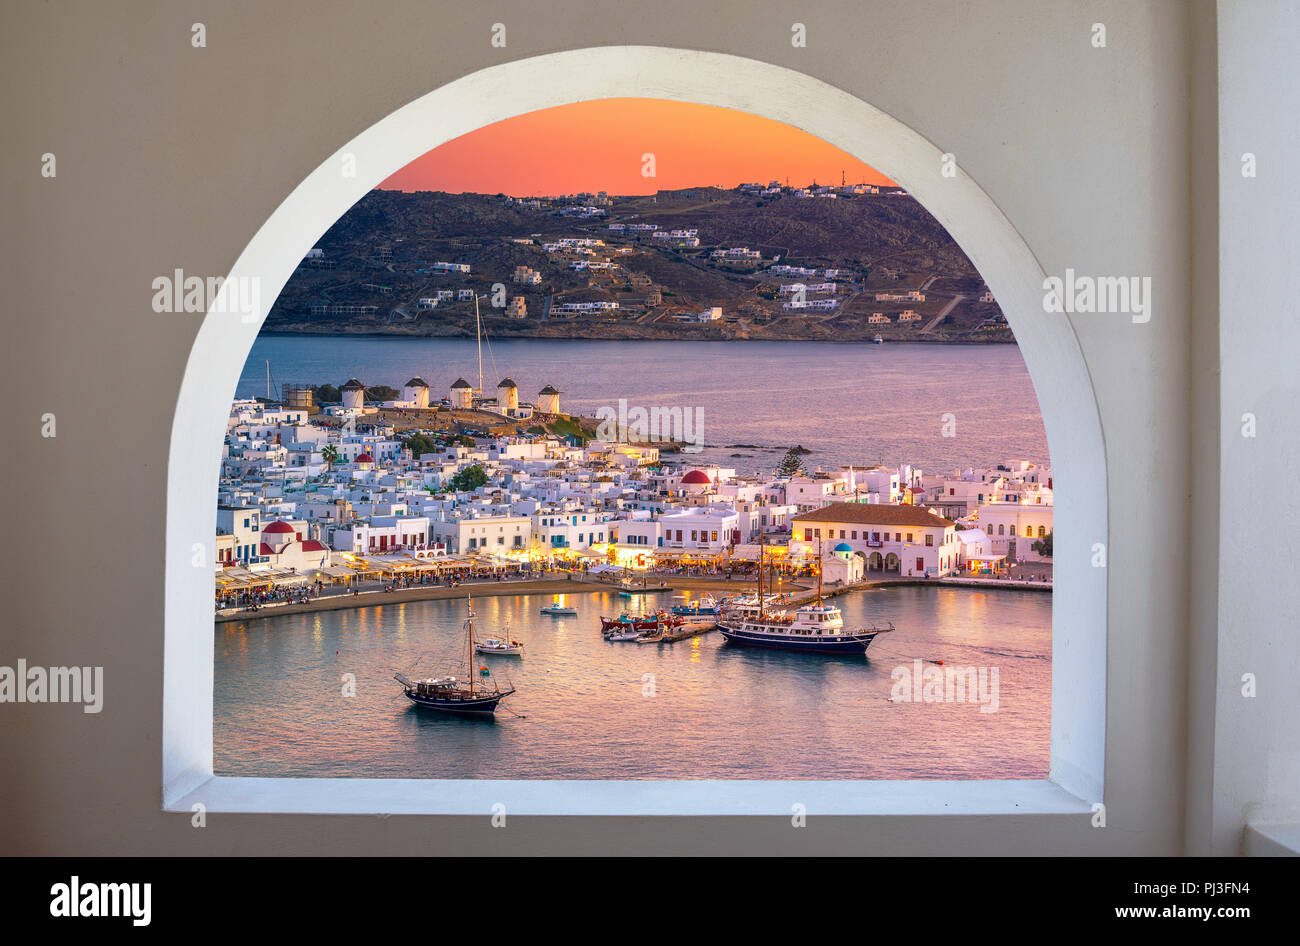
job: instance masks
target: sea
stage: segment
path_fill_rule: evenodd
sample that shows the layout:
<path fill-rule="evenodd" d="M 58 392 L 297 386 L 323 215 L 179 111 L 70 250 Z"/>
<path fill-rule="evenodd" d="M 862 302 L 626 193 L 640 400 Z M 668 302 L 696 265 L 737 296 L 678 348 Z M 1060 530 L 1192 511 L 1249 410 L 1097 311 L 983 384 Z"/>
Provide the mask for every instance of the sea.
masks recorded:
<path fill-rule="evenodd" d="M 562 411 L 589 415 L 637 408 L 690 411 L 690 438 L 703 449 L 682 459 L 754 474 L 770 473 L 788 447 L 803 446 L 808 472 L 851 464 L 909 464 L 926 472 L 944 472 L 1023 459 L 1046 465 L 1049 453 L 1034 388 L 1017 345 L 883 344 L 773 341 L 703 342 L 511 339 L 483 344 L 483 391 L 492 395 L 499 380 L 509 377 L 520 387 L 520 401 L 536 403 L 537 393 L 548 384 L 560 390 Z M 399 388 L 416 374 L 431 385 L 431 400 L 444 398 L 457 377 L 478 384 L 478 349 L 473 339 L 263 335 L 254 343 L 235 392 L 238 397 L 265 396 L 269 363 L 272 395 L 279 396 L 281 383 L 342 384 L 349 378 Z"/>
<path fill-rule="evenodd" d="M 416 708 L 405 697 L 393 673 L 442 674 L 464 662 L 464 599 L 378 604 L 356 609 L 270 617 L 218 625 L 215 630 L 214 763 L 217 775 L 477 779 L 958 779 L 1046 778 L 1049 764 L 1051 681 L 1051 594 L 1046 592 L 910 586 L 855 592 L 835 598 L 849 624 L 893 622 L 895 631 L 878 636 L 863 658 L 762 650 L 729 644 L 716 632 L 661 646 L 602 640 L 599 617 L 617 615 L 629 602 L 605 591 L 567 596 L 579 615 L 555 618 L 538 613 L 553 595 L 515 595 L 474 598 L 479 635 L 509 634 L 525 641 L 523 657 L 479 656 L 475 661 L 518 689 L 490 720 L 462 718 Z M 984 671 L 984 701 L 934 701 L 909 682 L 919 668 Z M 663 592 L 646 605 L 671 605 L 678 593 Z"/>

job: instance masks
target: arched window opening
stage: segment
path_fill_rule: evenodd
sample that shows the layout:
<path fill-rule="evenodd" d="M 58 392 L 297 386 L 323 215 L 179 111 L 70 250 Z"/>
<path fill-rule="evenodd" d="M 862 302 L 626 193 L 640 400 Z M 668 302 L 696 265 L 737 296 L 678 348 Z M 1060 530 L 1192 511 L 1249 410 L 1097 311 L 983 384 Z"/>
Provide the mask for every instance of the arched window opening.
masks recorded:
<path fill-rule="evenodd" d="M 798 121 L 813 130 L 822 130 L 832 139 L 851 149 L 853 153 L 866 155 L 869 151 L 868 142 L 873 140 L 881 150 L 881 164 L 895 174 L 898 181 L 909 184 L 926 203 L 942 210 L 940 216 L 944 223 L 955 226 L 954 236 L 962 234 L 967 238 L 961 246 L 970 245 L 971 262 L 982 267 L 987 266 L 990 285 L 998 288 L 998 301 L 1006 313 L 1007 328 L 1014 324 L 1017 329 L 1021 327 L 1016 314 L 1034 310 L 1033 290 L 1024 288 L 1041 285 L 1041 273 L 1035 272 L 1036 264 L 1012 229 L 974 184 L 964 177 L 959 177 L 946 192 L 928 184 L 922 169 L 933 157 L 931 147 L 908 130 L 863 104 L 837 100 L 836 108 L 844 115 L 854 114 L 856 118 L 841 125 L 835 120 L 826 119 L 818 108 L 800 109 Z M 211 491 L 207 495 L 207 513 L 202 510 L 203 504 L 195 501 L 194 491 L 185 488 L 185 484 L 214 484 L 211 462 L 214 454 L 207 447 L 197 446 L 195 438 L 199 432 L 210 429 L 216 430 L 218 418 L 224 424 L 229 414 L 230 405 L 228 401 L 220 412 L 214 411 L 213 399 L 204 397 L 201 392 L 222 389 L 221 375 L 231 369 L 231 357 L 243 358 L 248 355 L 253 341 L 251 333 L 261 324 L 260 319 L 253 322 L 250 330 L 233 324 L 229 319 L 218 320 L 210 313 L 195 350 L 199 357 L 192 360 L 184 382 L 182 397 L 176 416 L 176 430 L 182 432 L 173 437 L 171 464 L 169 468 L 169 511 L 168 542 L 179 547 L 188 547 L 198 540 L 191 538 L 211 531 L 204 521 L 211 515 Z M 1081 401 L 1077 395 L 1086 390 L 1086 373 L 1081 369 L 1082 362 L 1068 359 L 1077 359 L 1077 346 L 1073 343 L 1063 319 L 1050 317 L 1043 319 L 1040 311 L 1034 320 L 1025 321 L 1026 333 L 1024 338 L 1017 338 L 1024 349 L 1026 358 L 1032 367 L 1035 363 L 1033 356 L 1049 351 L 1066 352 L 1068 356 L 1066 364 L 1051 366 L 1053 376 L 1045 389 L 1046 393 L 1038 392 L 1042 400 L 1044 416 L 1049 419 L 1048 428 L 1071 415 L 1072 401 L 1083 403 L 1086 409 L 1078 416 L 1081 435 L 1068 445 L 1062 463 L 1055 472 L 1058 485 L 1066 496 L 1064 483 L 1072 483 L 1079 490 L 1071 495 L 1076 504 L 1071 510 L 1069 517 L 1063 518 L 1062 529 L 1077 528 L 1082 521 L 1104 522 L 1104 468 L 1098 464 L 1101 456 L 1099 434 L 1095 419 L 1095 405 L 1089 396 Z M 167 671 L 166 680 L 165 748 L 164 757 L 166 789 L 165 798 L 169 807 L 183 799 L 183 794 L 178 794 L 179 786 L 194 783 L 186 780 L 191 773 L 211 775 L 211 765 L 206 762 L 202 738 L 197 742 L 188 741 L 204 716 L 204 693 L 212 694 L 210 679 L 205 683 L 202 661 L 211 659 L 210 651 L 206 656 L 186 646 L 185 640 L 194 637 L 192 620 L 198 616 L 191 613 L 184 602 L 199 600 L 192 592 L 197 590 L 192 576 L 179 568 L 169 566 L 168 577 Z M 241 259 L 231 279 L 245 275 L 248 267 L 263 265 L 260 261 L 274 258 L 275 262 L 259 273 L 257 278 L 268 278 L 272 286 L 286 282 L 293 263 L 278 256 L 264 252 L 276 241 L 283 239 L 296 228 L 297 235 L 287 238 L 291 240 L 301 240 L 304 245 L 296 249 L 299 258 L 306 260 L 310 250 L 315 248 L 316 238 L 305 234 L 320 233 L 321 209 L 325 208 L 336 216 L 363 194 L 346 194 L 345 189 L 356 185 L 345 184 L 336 199 L 320 200 L 336 182 L 330 178 L 337 178 L 336 169 L 322 166 L 285 204 L 262 230 Z M 686 69 L 680 79 L 675 76 L 683 70 L 674 70 L 673 75 L 661 91 L 673 99 L 707 101 L 714 103 L 744 101 L 756 101 L 753 96 L 761 92 L 760 100 L 776 102 L 792 94 L 789 90 L 799 87 L 802 79 L 795 74 L 754 63 L 743 63 L 722 82 L 700 83 L 691 78 L 691 70 Z M 514 98 L 504 111 L 500 105 L 485 104 L 483 112 L 486 121 L 498 120 L 529 111 L 526 104 L 522 109 L 517 102 L 532 103 L 535 108 L 562 102 L 573 93 L 564 90 L 565 84 L 543 79 L 545 68 L 549 68 L 551 57 L 541 57 L 538 61 L 522 61 L 499 67 L 503 72 L 495 74 L 512 76 L 511 93 L 503 98 L 500 84 L 494 87 L 494 97 L 484 97 L 484 103 L 500 102 Z M 1066 710 L 1071 720 L 1076 712 L 1086 724 L 1069 730 L 1076 737 L 1071 745 L 1051 743 L 1053 754 L 1059 749 L 1069 754 L 1070 764 L 1061 769 L 1063 779 L 1072 780 L 1073 787 L 1082 792 L 1088 786 L 1099 784 L 1101 732 L 1095 708 L 1071 706 Z M 600 64 L 600 68 L 594 71 L 601 76 L 599 83 L 604 88 L 621 90 L 624 94 L 634 90 L 638 75 L 643 75 L 648 65 L 664 52 L 681 55 L 680 51 L 635 50 L 619 50 L 616 56 L 607 55 L 611 51 L 587 50 L 572 54 L 564 54 L 555 60 L 563 59 L 570 68 L 578 58 L 590 65 Z M 1055 633 L 1064 640 L 1077 641 L 1081 648 L 1074 652 L 1078 667 L 1062 668 L 1068 679 L 1074 679 L 1077 671 L 1079 681 L 1091 687 L 1090 681 L 1104 680 L 1104 673 L 1097 673 L 1096 659 L 1101 651 L 1090 638 L 1082 625 L 1094 611 L 1104 616 L 1104 583 L 1093 594 L 1084 598 L 1090 605 L 1076 615 L 1054 617 Z M 399 127 L 412 128 L 411 121 L 419 121 L 430 145 L 456 138 L 467 130 L 449 125 L 446 119 L 449 111 L 440 107 L 446 97 L 436 92 L 403 110 L 401 121 L 393 121 L 384 131 Z M 923 550 L 911 545 L 906 551 L 908 564 L 906 574 L 901 571 L 902 555 L 885 543 L 871 548 L 870 553 L 874 556 L 882 556 L 887 572 L 892 567 L 898 579 L 918 579 L 936 577 L 928 573 L 932 568 L 941 571 L 962 565 L 962 555 L 954 562 L 951 556 L 943 556 L 930 560 L 915 553 Z M 922 509 L 933 502 L 937 492 L 933 484 L 925 484 L 918 472 L 915 481 L 898 483 L 899 501 L 888 504 Z M 325 315 L 355 315 L 365 318 L 371 313 L 367 306 L 374 305 L 376 310 L 382 308 L 390 315 L 400 307 L 347 300 L 319 302 L 324 308 L 308 314 Z M 373 385 L 370 379 L 359 385 L 362 390 L 360 401 L 363 412 L 367 399 L 368 389 L 374 386 L 395 388 L 395 395 L 384 400 L 394 402 L 392 409 L 400 410 L 396 402 L 419 403 L 417 391 L 405 391 L 405 387 L 418 388 L 418 384 L 406 384 L 406 379 L 386 379 L 392 383 Z M 378 509 L 375 499 L 357 496 L 350 512 L 352 519 L 365 518 L 372 520 L 368 524 L 373 530 L 374 520 L 386 514 L 400 516 L 409 514 L 410 510 Z M 397 258 L 401 250 L 381 246 L 374 251 L 372 268 L 380 281 L 388 278 L 379 271 L 396 272 L 388 268 L 390 261 L 396 269 L 402 261 Z M 805 311 L 809 310 L 833 320 L 841 313 L 829 314 L 838 307 L 831 305 L 784 308 L 778 283 L 777 293 L 772 300 L 782 305 L 782 318 L 803 318 Z M 908 309 L 908 318 L 899 318 L 893 325 L 921 329 L 927 325 L 927 315 L 915 307 L 929 304 L 918 301 Z M 668 496 L 688 498 L 705 507 L 713 502 L 713 498 L 677 492 L 669 488 L 658 488 L 667 484 L 651 482 L 651 491 L 656 497 Z M 395 288 L 373 278 L 363 283 L 355 283 L 357 287 L 365 286 L 364 291 L 378 295 L 388 295 L 396 292 Z M 811 496 L 791 504 L 794 510 L 814 511 L 824 507 L 824 498 Z M 801 576 L 798 564 L 792 560 L 781 562 L 777 573 L 783 576 L 782 580 L 792 581 Z M 749 75 L 746 85 L 748 92 L 744 98 L 727 100 L 733 94 L 739 96 L 739 91 L 730 89 L 731 75 Z M 363 473 L 372 472 L 356 461 L 334 460 L 326 466 L 345 467 L 336 472 Z M 593 304 L 590 309 L 576 309 L 571 317 L 563 307 L 554 313 L 558 319 L 597 317 L 585 313 L 601 311 L 600 307 Z M 320 542 L 330 554 L 331 568 L 335 551 L 332 535 L 328 545 L 319 539 L 310 538 L 312 531 L 309 525 L 304 534 L 308 537 L 304 540 L 292 539 L 293 544 L 306 545 L 310 542 Z M 683 241 L 667 250 L 682 257 L 699 247 L 689 245 L 689 241 L 698 237 L 683 236 L 675 239 Z M 828 193 L 820 196 L 809 186 L 810 196 L 791 195 L 792 199 L 803 201 L 825 201 L 825 207 L 838 198 Z M 773 109 L 764 106 L 765 112 L 773 117 L 795 121 L 796 112 L 778 107 Z M 666 541 L 666 533 L 661 533 L 656 539 L 665 551 L 697 552 L 697 549 L 671 549 L 672 542 Z M 714 478 L 702 491 L 711 491 L 712 497 L 717 497 L 719 485 L 725 486 L 727 481 Z M 278 511 L 292 523 L 290 531 L 295 532 L 297 523 L 293 518 L 300 510 L 286 508 Z M 428 275 L 434 278 L 447 279 L 459 277 L 449 274 L 462 272 L 458 270 L 435 270 Z M 216 782 L 237 781 L 242 774 L 227 767 L 219 770 L 231 779 L 216 779 Z M 459 86 L 456 94 L 474 96 L 475 83 L 469 82 Z M 890 342 L 885 338 L 884 323 L 871 323 L 882 336 L 882 350 L 888 349 Z M 294 566 L 287 566 L 289 571 L 283 584 L 291 586 L 300 582 L 290 576 L 299 575 Z M 359 147 L 372 140 L 377 141 L 380 136 L 372 130 L 358 139 Z M 582 273 L 584 278 L 592 278 L 589 266 L 569 268 L 565 273 Z M 1073 574 L 1073 580 L 1088 582 L 1095 580 L 1096 576 L 1081 571 Z M 566 303 L 561 297 L 560 304 L 585 305 L 602 301 L 577 298 L 573 303 Z M 267 557 L 273 561 L 260 563 L 276 567 L 275 556 L 284 553 L 274 551 L 276 546 L 269 546 L 273 552 Z M 850 498 L 854 504 L 871 502 L 869 498 L 855 493 Z M 815 362 L 827 377 L 833 374 L 824 370 L 830 362 L 820 358 Z M 707 318 L 697 323 L 706 326 L 713 321 L 729 324 L 725 318 Z M 501 392 L 506 386 L 504 381 L 496 386 L 497 402 L 501 405 L 503 398 Z M 223 757 L 223 746 L 217 746 L 218 767 L 229 760 Z M 791 526 L 796 525 L 801 513 L 792 511 L 788 521 Z M 383 152 L 366 145 L 365 153 L 373 158 Z M 712 315 L 712 307 L 701 306 L 697 316 Z M 481 398 L 489 397 L 488 386 L 478 384 Z M 536 418 L 502 414 L 520 422 L 533 420 Z M 546 786 L 540 786 L 526 790 L 545 794 L 550 788 Z M 948 512 L 957 515 L 957 510 L 943 510 L 933 506 L 935 516 Z M 390 460 L 392 454 L 380 454 L 379 467 Z M 419 135 L 411 135 L 408 130 L 406 147 L 410 148 L 409 141 L 418 140 Z M 397 170 L 403 162 L 399 160 L 389 164 L 389 170 Z M 400 543 L 388 542 L 385 547 L 390 550 L 397 546 L 400 553 Z M 1090 520 L 1079 514 L 1088 509 L 1094 514 Z M 822 269 L 836 269 L 835 260 L 830 260 L 831 265 L 821 265 Z M 510 409 L 517 409 L 508 396 L 503 399 Z M 669 318 L 688 326 L 689 319 L 676 319 L 670 314 Z M 664 514 L 673 514 L 675 503 L 670 503 Z M 363 608 L 353 609 L 359 619 L 367 609 Z M 996 558 L 999 549 L 994 545 L 989 558 Z M 873 127 L 878 132 L 872 137 L 863 137 Z M 493 435 L 489 430 L 479 434 L 484 440 Z M 1012 276 L 1016 273 L 1033 277 L 1022 280 Z M 805 280 L 804 296 L 801 300 L 791 299 L 791 302 L 808 300 Z M 723 536 L 733 534 L 724 528 L 716 531 Z M 336 384 L 344 379 L 341 375 L 334 381 L 326 381 L 325 384 Z M 604 289 L 614 295 L 619 291 L 632 291 L 630 287 L 626 290 Z M 325 525 L 318 520 L 328 518 L 322 515 L 317 517 L 322 533 Z M 408 449 L 409 462 L 414 462 L 414 452 Z M 372 179 L 364 185 L 368 187 L 381 182 Z M 582 571 L 590 572 L 592 564 L 588 561 Z M 1045 364 L 1034 371 L 1036 375 L 1046 370 Z M 499 358 L 501 346 L 497 343 L 493 346 Z M 461 303 L 462 299 L 458 294 L 453 300 L 453 304 Z M 274 445 L 288 451 L 288 447 L 282 442 Z M 1099 601 L 1103 606 L 1096 610 L 1091 604 Z M 668 202 L 657 205 L 661 214 Z M 878 273 L 882 278 L 893 279 L 887 273 Z M 832 301 L 823 297 L 816 297 L 813 301 Z M 285 463 L 286 468 L 297 467 L 297 463 Z M 835 186 L 818 182 L 818 188 Z M 532 406 L 536 413 L 541 404 L 535 402 Z M 439 258 L 432 262 L 457 262 Z M 920 293 L 926 290 L 915 288 L 907 291 Z M 689 564 L 682 562 L 676 567 L 689 568 Z M 308 221 L 305 228 L 294 221 Z M 876 534 L 890 535 L 889 531 L 879 530 Z M 539 230 L 532 230 L 529 236 L 519 239 L 528 239 Z M 688 230 L 692 227 L 673 227 L 677 230 Z M 939 291 L 932 285 L 929 289 L 937 295 Z M 369 508 L 357 509 L 358 504 L 365 504 Z M 688 54 L 685 58 L 693 60 L 696 54 Z M 859 492 L 870 492 L 870 487 L 864 487 Z M 644 293 L 643 298 L 648 300 L 651 293 Z M 677 314 L 687 316 L 690 312 L 682 311 Z M 295 790 L 286 784 L 284 791 Z M 471 399 L 469 410 L 476 408 Z M 813 475 L 806 478 L 816 481 L 817 476 Z M 438 294 L 424 298 L 438 299 Z M 849 464 L 854 469 L 856 481 L 856 464 Z M 997 239 L 990 238 L 993 233 L 998 233 Z M 306 308 L 319 304 L 315 300 Z M 596 281 L 606 277 L 597 274 Z M 616 311 L 605 306 L 605 312 Z M 988 227 L 986 231 L 981 232 L 980 226 Z M 818 100 L 814 94 L 808 101 Z M 412 382 L 420 376 L 412 374 Z M 396 576 L 390 567 L 389 576 Z M 1101 638 L 1104 642 L 1104 621 Z M 835 277 L 829 277 L 830 282 L 836 282 Z M 331 311 L 330 306 L 342 307 Z M 971 550 L 961 549 L 963 555 Z M 588 285 L 587 290 L 599 287 Z M 352 576 L 339 575 L 347 580 Z M 509 380 L 509 376 L 503 372 L 502 376 Z M 310 459 L 307 464 L 309 470 L 312 465 Z M 181 630 L 189 624 L 189 631 Z M 770 87 L 763 84 L 772 80 Z M 1068 344 L 1057 344 L 1064 339 Z M 971 221 L 980 221 L 979 227 Z M 806 206 L 813 207 L 819 206 L 814 203 Z M 323 223 L 330 222 L 327 215 Z M 424 312 L 438 308 L 432 306 Z M 475 382 L 479 372 L 475 369 Z M 288 398 L 282 390 L 280 396 Z M 564 214 L 554 219 L 564 219 Z M 434 272 L 443 274 L 434 277 Z M 806 568 L 803 577 L 808 577 Z M 418 321 L 418 317 L 407 321 Z M 734 496 L 724 498 L 736 500 Z M 896 536 L 904 533 L 895 531 Z M 308 208 L 314 208 L 309 215 Z M 841 501 L 832 497 L 833 502 Z M 594 202 L 590 206 L 600 206 Z M 400 318 L 406 317 L 398 312 Z M 936 784 L 942 784 L 942 778 Z"/>

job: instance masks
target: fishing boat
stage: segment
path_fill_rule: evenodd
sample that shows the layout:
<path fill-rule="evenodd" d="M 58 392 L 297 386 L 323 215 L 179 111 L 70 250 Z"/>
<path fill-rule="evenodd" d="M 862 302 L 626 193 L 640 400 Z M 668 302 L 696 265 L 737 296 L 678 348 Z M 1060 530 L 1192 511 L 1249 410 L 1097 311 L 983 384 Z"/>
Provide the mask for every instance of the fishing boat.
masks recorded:
<path fill-rule="evenodd" d="M 474 641 L 474 650 L 479 653 L 506 656 L 522 655 L 524 648 L 524 643 L 511 635 L 508 620 L 500 637 L 492 637 Z"/>
<path fill-rule="evenodd" d="M 823 604 L 821 592 L 820 544 L 816 603 L 796 608 L 793 613 L 787 610 L 770 611 L 762 589 L 763 563 L 763 546 L 760 542 L 758 606 L 757 614 L 747 614 L 738 610 L 729 610 L 719 619 L 718 629 L 729 643 L 746 646 L 830 654 L 863 655 L 878 634 L 895 631 L 893 623 L 868 627 L 846 627 L 839 608 Z"/>
<path fill-rule="evenodd" d="M 507 637 L 508 638 L 489 638 L 479 641 L 475 641 L 474 648 L 476 652 L 484 654 L 505 655 L 522 655 L 524 648 L 524 643 L 516 639 Z"/>
<path fill-rule="evenodd" d="M 401 672 L 394 674 L 394 679 L 402 685 L 405 696 L 418 706 L 437 711 L 478 716 L 492 716 L 501 701 L 515 692 L 513 685 L 502 689 L 491 676 L 490 668 L 479 668 L 487 680 L 476 683 L 472 670 L 474 647 L 473 616 L 472 598 L 468 602 L 468 615 L 464 625 L 466 636 L 466 650 L 470 672 L 464 680 L 451 675 L 413 680 Z"/>
<path fill-rule="evenodd" d="M 608 633 L 625 630 L 645 631 L 654 629 L 662 625 L 674 627 L 679 626 L 684 622 L 681 618 L 670 615 L 662 610 L 648 614 L 633 614 L 625 611 L 616 618 L 601 617 L 602 633 Z"/>
<path fill-rule="evenodd" d="M 662 609 L 651 614 L 632 615 L 626 612 L 616 619 L 602 618 L 602 636 L 609 641 L 637 641 L 647 636 L 662 636 L 666 631 L 676 629 L 682 625 L 684 619 L 670 615 Z"/>
<path fill-rule="evenodd" d="M 671 606 L 671 614 L 684 617 L 707 616 L 715 616 L 721 613 L 722 605 L 710 595 L 706 595 L 695 601 L 684 604 Z"/>
<path fill-rule="evenodd" d="M 541 608 L 539 612 L 543 615 L 562 616 L 575 616 L 579 613 L 575 607 L 564 605 L 558 602 L 554 602 Z"/>
<path fill-rule="evenodd" d="M 876 334 L 872 340 L 874 344 L 883 344 L 884 339 L 882 335 Z"/>

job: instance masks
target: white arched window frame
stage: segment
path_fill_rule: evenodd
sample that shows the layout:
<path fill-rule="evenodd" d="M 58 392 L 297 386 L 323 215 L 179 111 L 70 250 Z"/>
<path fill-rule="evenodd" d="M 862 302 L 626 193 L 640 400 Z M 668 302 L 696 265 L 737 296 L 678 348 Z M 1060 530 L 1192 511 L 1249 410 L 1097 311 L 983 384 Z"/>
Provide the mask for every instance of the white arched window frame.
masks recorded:
<path fill-rule="evenodd" d="M 200 800 L 209 811 L 266 812 L 481 814 L 498 801 L 517 814 L 719 814 L 788 815 L 794 799 L 810 813 L 889 815 L 1033 814 L 1087 816 L 1103 798 L 1106 696 L 1106 572 L 1090 566 L 1091 547 L 1107 541 L 1106 458 L 1095 397 L 1077 339 L 1065 314 L 1043 312 L 1043 270 L 1013 225 L 960 166 L 953 178 L 940 175 L 943 150 L 881 110 L 822 81 L 782 67 L 728 55 L 654 47 L 604 47 L 544 55 L 483 69 L 433 91 L 377 122 L 333 154 L 299 185 L 254 235 L 228 275 L 227 287 L 258 281 L 261 311 L 243 318 L 221 296 L 201 326 L 184 375 L 172 430 L 168 476 L 163 733 L 163 806 L 184 811 Z M 280 779 L 215 777 L 212 770 L 213 653 L 210 570 L 192 566 L 192 547 L 211 542 L 220 448 L 237 378 L 267 311 L 304 255 L 346 210 L 392 173 L 434 147 L 485 125 L 531 111 L 586 100 L 617 97 L 659 98 L 739 109 L 800 128 L 871 164 L 905 187 L 948 230 L 987 282 L 1012 326 L 1036 390 L 1051 452 L 1056 497 L 1054 579 L 1051 765 L 1049 779 L 972 781 L 510 781 L 379 779 Z M 355 161 L 356 177 L 340 173 L 345 156 Z"/>

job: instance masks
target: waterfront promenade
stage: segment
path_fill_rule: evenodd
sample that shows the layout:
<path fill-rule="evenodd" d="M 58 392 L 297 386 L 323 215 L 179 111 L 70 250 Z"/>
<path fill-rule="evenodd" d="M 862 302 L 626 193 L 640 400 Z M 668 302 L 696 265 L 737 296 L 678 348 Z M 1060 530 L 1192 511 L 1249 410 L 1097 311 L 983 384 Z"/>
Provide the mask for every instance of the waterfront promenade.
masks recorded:
<path fill-rule="evenodd" d="M 267 603 L 254 610 L 243 608 L 218 610 L 215 615 L 215 624 L 249 621 L 269 617 L 395 604 L 414 601 L 458 599 L 470 594 L 481 597 L 538 594 L 560 595 L 619 590 L 615 583 L 563 575 L 544 578 L 465 582 L 455 585 L 432 585 L 386 590 L 380 582 L 369 583 L 355 594 L 349 591 L 322 595 L 301 603 Z M 824 596 L 835 596 L 861 590 L 902 585 L 919 585 L 1051 592 L 1051 577 L 1031 580 L 954 577 L 931 579 L 894 576 L 869 578 L 846 586 L 823 587 Z M 719 594 L 742 594 L 756 592 L 756 583 L 750 578 L 731 579 L 674 574 L 653 575 L 653 579 L 668 581 L 671 590 Z M 785 582 L 782 587 L 800 601 L 815 591 L 807 579 Z"/>

